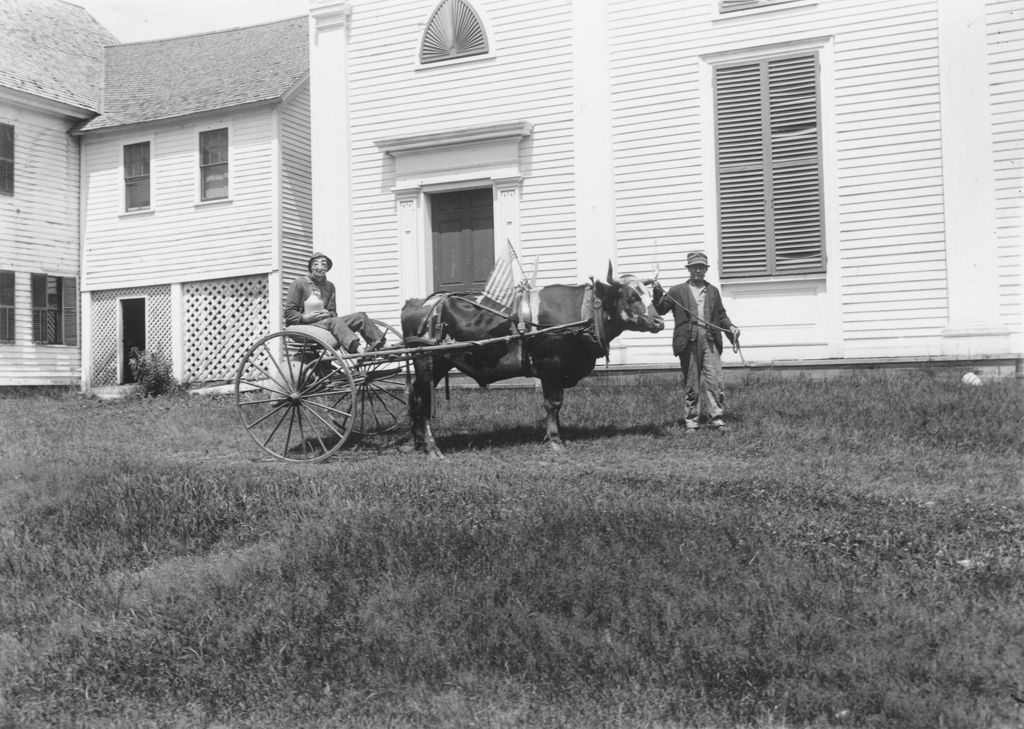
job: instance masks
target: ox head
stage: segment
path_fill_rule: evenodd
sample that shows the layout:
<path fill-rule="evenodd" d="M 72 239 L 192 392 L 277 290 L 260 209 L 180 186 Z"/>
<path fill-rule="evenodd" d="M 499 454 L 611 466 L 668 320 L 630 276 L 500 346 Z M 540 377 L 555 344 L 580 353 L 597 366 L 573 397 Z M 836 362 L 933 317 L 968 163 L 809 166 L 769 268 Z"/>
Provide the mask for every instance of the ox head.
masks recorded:
<path fill-rule="evenodd" d="M 649 286 L 649 282 L 628 274 L 619 279 L 614 278 L 612 263 L 609 262 L 607 281 L 608 287 L 601 295 L 603 305 L 611 323 L 618 329 L 656 333 L 664 329 L 664 320 L 654 310 L 652 296 Z"/>

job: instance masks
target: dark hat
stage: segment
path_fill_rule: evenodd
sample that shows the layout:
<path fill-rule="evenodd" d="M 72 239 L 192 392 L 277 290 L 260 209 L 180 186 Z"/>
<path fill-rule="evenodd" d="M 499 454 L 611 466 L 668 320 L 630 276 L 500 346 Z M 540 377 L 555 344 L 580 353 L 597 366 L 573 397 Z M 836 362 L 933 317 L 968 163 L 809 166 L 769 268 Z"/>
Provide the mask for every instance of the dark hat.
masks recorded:
<path fill-rule="evenodd" d="M 709 267 L 708 259 L 705 253 L 700 251 L 690 252 L 687 257 L 687 262 L 686 266 L 689 267 L 697 265 L 704 265 L 705 267 Z"/>
<path fill-rule="evenodd" d="M 313 261 L 321 258 L 326 260 L 327 264 L 327 269 L 329 270 L 333 267 L 333 263 L 330 257 L 322 253 L 317 252 L 310 257 L 307 262 L 307 271 L 311 271 Z"/>

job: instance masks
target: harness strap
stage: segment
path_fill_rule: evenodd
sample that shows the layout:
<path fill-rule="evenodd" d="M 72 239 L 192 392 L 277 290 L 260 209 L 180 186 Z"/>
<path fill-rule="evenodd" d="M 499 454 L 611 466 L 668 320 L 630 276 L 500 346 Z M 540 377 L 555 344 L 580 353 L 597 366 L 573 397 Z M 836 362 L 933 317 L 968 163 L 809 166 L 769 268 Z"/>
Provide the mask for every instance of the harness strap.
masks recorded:
<path fill-rule="evenodd" d="M 599 354 L 607 359 L 609 355 L 609 348 L 605 341 L 605 326 L 604 317 L 602 312 L 603 304 L 601 300 L 596 294 L 596 287 L 592 280 L 585 287 L 581 308 L 581 319 L 586 320 L 591 323 Z"/>

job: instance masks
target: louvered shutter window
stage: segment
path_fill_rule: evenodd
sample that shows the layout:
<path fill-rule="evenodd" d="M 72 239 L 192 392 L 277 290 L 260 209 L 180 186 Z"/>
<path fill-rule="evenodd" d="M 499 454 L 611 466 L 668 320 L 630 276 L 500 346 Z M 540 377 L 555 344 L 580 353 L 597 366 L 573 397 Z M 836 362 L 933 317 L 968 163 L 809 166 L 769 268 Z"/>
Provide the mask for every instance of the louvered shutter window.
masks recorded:
<path fill-rule="evenodd" d="M 6 124 L 0 124 L 0 195 L 14 196 L 14 126 Z"/>
<path fill-rule="evenodd" d="M 61 301 L 62 305 L 61 328 L 62 343 L 66 345 L 77 346 L 78 342 L 78 293 L 76 277 L 63 277 L 59 280 L 61 284 Z"/>
<path fill-rule="evenodd" d="M 720 0 L 720 12 L 724 14 L 732 12 L 736 12 L 749 9 L 777 5 L 781 5 L 797 1 L 795 0 Z"/>
<path fill-rule="evenodd" d="M 15 273 L 11 271 L 0 271 L 0 341 L 15 342 Z"/>
<path fill-rule="evenodd" d="M 723 277 L 733 277 L 818 272 L 825 270 L 818 68 L 816 54 L 803 55 L 716 67 L 714 72 L 719 209 Z"/>
<path fill-rule="evenodd" d="M 484 54 L 488 53 L 488 44 L 486 34 L 478 15 L 465 0 L 442 0 L 432 14 L 427 24 L 420 50 L 420 62 L 426 64 L 461 57 Z"/>

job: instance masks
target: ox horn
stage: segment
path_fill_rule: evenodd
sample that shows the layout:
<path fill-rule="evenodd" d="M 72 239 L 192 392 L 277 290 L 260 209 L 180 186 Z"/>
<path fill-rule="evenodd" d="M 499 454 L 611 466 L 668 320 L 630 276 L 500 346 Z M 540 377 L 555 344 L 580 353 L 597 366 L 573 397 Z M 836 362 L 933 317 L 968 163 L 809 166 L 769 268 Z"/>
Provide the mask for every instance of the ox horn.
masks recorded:
<path fill-rule="evenodd" d="M 613 264 L 609 258 L 607 279 L 609 283 L 616 283 L 613 275 Z"/>
<path fill-rule="evenodd" d="M 646 285 L 651 285 L 657 282 L 659 278 L 660 270 L 660 266 L 657 264 L 655 264 L 650 278 L 644 280 L 643 283 Z"/>

